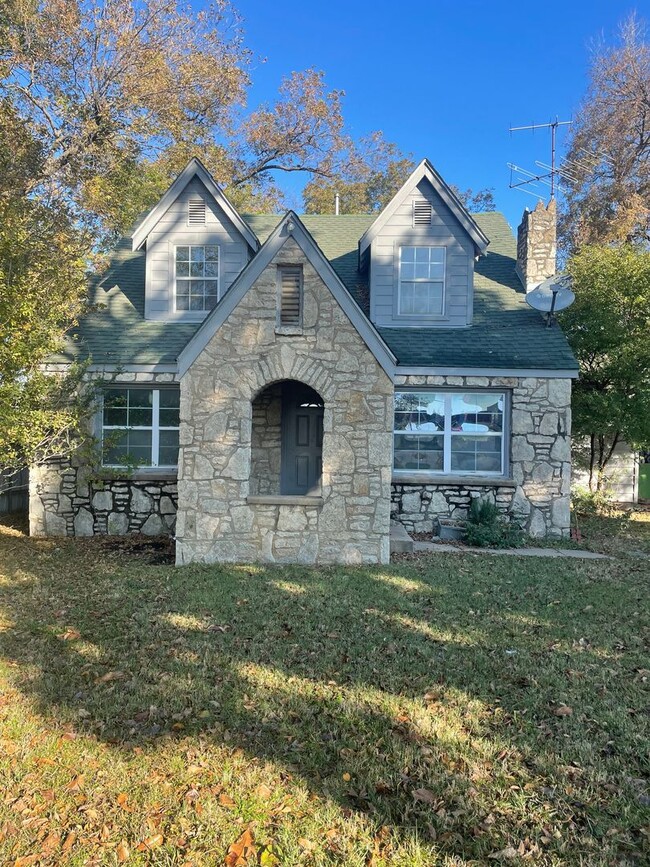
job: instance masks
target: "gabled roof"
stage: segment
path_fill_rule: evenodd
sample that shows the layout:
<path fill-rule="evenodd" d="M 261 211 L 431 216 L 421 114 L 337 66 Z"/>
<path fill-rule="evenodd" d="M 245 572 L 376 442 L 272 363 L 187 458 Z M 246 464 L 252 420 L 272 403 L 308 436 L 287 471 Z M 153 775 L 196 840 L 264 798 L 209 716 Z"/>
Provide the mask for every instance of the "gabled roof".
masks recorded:
<path fill-rule="evenodd" d="M 192 179 L 196 176 L 203 184 L 242 235 L 253 251 L 257 251 L 260 245 L 257 237 L 236 209 L 230 202 L 212 176 L 198 158 L 193 157 L 158 202 L 136 227 L 132 235 L 132 247 L 134 251 L 140 249 L 155 226 L 164 214 Z"/>
<path fill-rule="evenodd" d="M 428 160 L 424 159 L 416 168 L 409 178 L 360 239 L 359 244 L 359 255 L 363 254 L 381 229 L 395 212 L 405 199 L 422 180 L 427 179 L 436 192 L 471 238 L 478 253 L 484 253 L 490 241 L 452 190 L 436 171 Z"/>
<path fill-rule="evenodd" d="M 183 376 L 206 345 L 281 249 L 289 236 L 294 239 L 357 331 L 386 373 L 392 377 L 396 359 L 376 330 L 364 314 L 304 225 L 293 211 L 289 211 L 271 233 L 257 254 L 246 266 L 179 355 L 179 375 Z"/>

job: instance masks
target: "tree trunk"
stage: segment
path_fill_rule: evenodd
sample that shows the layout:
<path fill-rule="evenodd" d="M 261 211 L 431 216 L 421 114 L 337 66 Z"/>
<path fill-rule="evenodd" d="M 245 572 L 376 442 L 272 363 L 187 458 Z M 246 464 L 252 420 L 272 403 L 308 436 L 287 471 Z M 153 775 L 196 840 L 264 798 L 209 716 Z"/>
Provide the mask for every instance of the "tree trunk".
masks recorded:
<path fill-rule="evenodd" d="M 604 437 L 600 437 L 603 447 L 599 456 L 598 469 L 598 475 L 597 490 L 601 490 L 604 486 L 605 478 L 604 474 L 607 466 L 613 455 L 615 449 L 620 439 L 620 431 L 617 431 L 614 435 L 611 444 L 609 448 L 605 448 Z"/>

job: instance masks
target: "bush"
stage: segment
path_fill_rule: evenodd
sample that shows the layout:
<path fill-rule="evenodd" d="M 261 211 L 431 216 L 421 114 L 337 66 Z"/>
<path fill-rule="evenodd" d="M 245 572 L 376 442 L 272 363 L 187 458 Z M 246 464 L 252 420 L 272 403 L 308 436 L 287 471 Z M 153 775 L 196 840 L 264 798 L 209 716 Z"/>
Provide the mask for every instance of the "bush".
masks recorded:
<path fill-rule="evenodd" d="M 470 545 L 481 547 L 510 548 L 521 547 L 524 543 L 524 533 L 515 521 L 506 521 L 494 503 L 489 500 L 481 498 L 474 498 L 471 503 L 466 524 L 466 542 Z"/>
<path fill-rule="evenodd" d="M 617 511 L 604 491 L 592 491 L 583 487 L 577 487 L 572 490 L 571 497 L 571 507 L 574 514 L 583 517 L 592 517 L 606 515 L 610 515 Z"/>

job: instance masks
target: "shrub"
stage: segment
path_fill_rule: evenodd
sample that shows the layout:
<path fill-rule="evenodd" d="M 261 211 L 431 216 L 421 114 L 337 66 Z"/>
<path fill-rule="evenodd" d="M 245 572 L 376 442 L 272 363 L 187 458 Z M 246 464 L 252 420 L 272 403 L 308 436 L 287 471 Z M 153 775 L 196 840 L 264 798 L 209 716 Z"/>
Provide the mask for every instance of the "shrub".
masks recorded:
<path fill-rule="evenodd" d="M 606 492 L 602 491 L 592 491 L 583 487 L 577 487 L 572 490 L 571 497 L 571 507 L 574 514 L 584 517 L 593 517 L 601 515 L 610 515 L 617 511 L 608 497 Z"/>
<path fill-rule="evenodd" d="M 474 498 L 471 503 L 466 524 L 466 542 L 470 545 L 481 547 L 510 548 L 521 547 L 524 543 L 524 533 L 516 522 L 504 520 L 495 503 L 483 498 Z"/>

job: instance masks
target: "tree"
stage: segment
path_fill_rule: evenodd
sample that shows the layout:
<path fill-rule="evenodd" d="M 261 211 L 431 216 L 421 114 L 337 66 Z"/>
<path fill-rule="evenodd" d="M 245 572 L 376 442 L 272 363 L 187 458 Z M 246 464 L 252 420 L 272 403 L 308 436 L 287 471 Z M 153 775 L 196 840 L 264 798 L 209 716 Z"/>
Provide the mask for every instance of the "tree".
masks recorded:
<path fill-rule="evenodd" d="M 328 91 L 322 73 L 312 69 L 292 74 L 282 83 L 277 101 L 245 113 L 251 54 L 245 46 L 238 16 L 226 0 L 218 0 L 199 13 L 170 0 L 6 0 L 0 63 L 3 71 L 0 93 L 10 100 L 43 150 L 41 173 L 30 180 L 27 190 L 61 194 L 93 231 L 113 237 L 127 229 L 139 212 L 153 204 L 189 158 L 199 152 L 210 171 L 239 205 L 274 211 L 282 197 L 273 177 L 278 172 L 307 172 L 314 176 L 334 175 L 350 144 L 344 133 L 340 91 Z"/>
<path fill-rule="evenodd" d="M 588 90 L 571 129 L 565 164 L 564 183 L 566 190 L 566 201 L 560 227 L 564 244 L 573 251 L 581 244 L 607 243 L 613 241 L 647 241 L 650 215 L 650 45 L 647 40 L 644 23 L 632 16 L 621 27 L 618 41 L 615 45 L 598 44 L 593 52 Z"/>
<path fill-rule="evenodd" d="M 626 244 L 617 246 L 585 246 L 569 260 L 567 269 L 572 278 L 576 299 L 574 304 L 559 317 L 580 365 L 581 375 L 574 388 L 573 403 L 573 433 L 576 438 L 586 438 L 589 444 L 587 459 L 590 490 L 601 490 L 606 482 L 606 469 L 617 444 L 623 439 L 634 447 L 646 446 L 650 439 L 650 251 Z"/>
<path fill-rule="evenodd" d="M 395 144 L 385 140 L 381 132 L 375 132 L 356 143 L 348 142 L 348 153 L 338 161 L 342 168 L 336 175 L 316 176 L 305 187 L 303 194 L 306 213 L 333 214 L 335 210 L 335 196 L 339 195 L 339 213 L 344 214 L 373 214 L 385 207 L 403 185 L 415 167 L 412 155 L 403 153 Z M 484 189 L 475 193 L 470 189 L 463 191 L 452 185 L 453 191 L 469 210 L 494 211 L 494 206 L 492 189 Z"/>
<path fill-rule="evenodd" d="M 74 367 L 63 377 L 53 377 L 44 372 L 41 365 L 60 345 L 62 336 L 82 310 L 85 292 L 86 246 L 65 208 L 17 194 L 15 190 L 38 170 L 42 156 L 37 144 L 8 105 L 0 103 L 0 160 L 7 161 L 7 154 L 14 154 L 6 173 L 0 167 L 0 469 L 16 469 L 62 451 L 67 452 L 76 438 L 87 397 L 76 389 L 82 372 Z"/>

